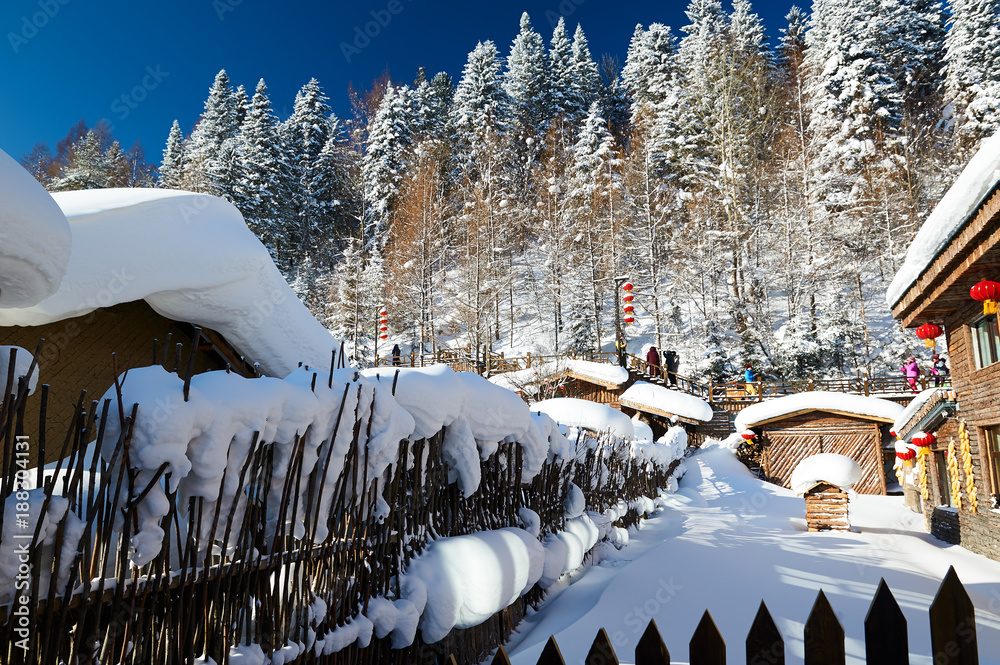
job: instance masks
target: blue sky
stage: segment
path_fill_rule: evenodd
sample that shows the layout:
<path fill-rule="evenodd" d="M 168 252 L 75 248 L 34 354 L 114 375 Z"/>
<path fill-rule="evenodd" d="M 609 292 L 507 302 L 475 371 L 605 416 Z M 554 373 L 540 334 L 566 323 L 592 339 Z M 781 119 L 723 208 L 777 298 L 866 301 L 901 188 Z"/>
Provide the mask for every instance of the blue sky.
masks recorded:
<path fill-rule="evenodd" d="M 215 74 L 224 67 L 235 84 L 243 83 L 251 93 L 259 78 L 265 78 L 275 110 L 283 119 L 290 112 L 296 90 L 311 77 L 318 78 L 338 115 L 348 115 L 347 84 L 365 90 L 387 66 L 396 80 L 409 82 L 421 65 L 431 74 L 446 70 L 457 82 L 467 55 L 479 40 L 493 40 L 505 56 L 517 32 L 521 11 L 528 11 L 537 30 L 548 40 L 558 15 L 565 15 L 570 31 L 581 23 L 596 59 L 608 52 L 623 61 L 635 23 L 663 22 L 677 30 L 688 22 L 683 13 L 687 2 L 654 2 L 647 0 L 555 0 L 507 2 L 429 2 L 421 0 L 362 0 L 355 2 L 322 2 L 299 0 L 176 0 L 168 2 L 125 0 L 3 0 L 0 4 L 0 148 L 16 158 L 40 141 L 52 147 L 81 117 L 91 125 L 105 117 L 126 149 L 140 139 L 151 162 L 158 163 L 171 123 L 176 117 L 186 133 L 195 124 Z M 792 0 L 756 4 L 772 40 L 778 35 Z"/>

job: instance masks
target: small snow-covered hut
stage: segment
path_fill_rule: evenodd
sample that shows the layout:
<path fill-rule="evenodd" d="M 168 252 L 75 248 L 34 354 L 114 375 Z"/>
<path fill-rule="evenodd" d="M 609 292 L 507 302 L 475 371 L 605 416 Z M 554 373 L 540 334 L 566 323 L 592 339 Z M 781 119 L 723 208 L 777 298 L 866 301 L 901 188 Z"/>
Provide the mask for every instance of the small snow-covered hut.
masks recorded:
<path fill-rule="evenodd" d="M 713 420 L 713 410 L 707 402 L 697 397 L 661 386 L 643 381 L 637 381 L 623 392 L 619 399 L 620 406 L 623 412 L 631 416 L 639 415 L 652 428 L 655 438 L 662 436 L 670 426 L 678 424 L 682 425 L 693 443 L 699 445 L 704 436 L 696 433 L 698 426 Z"/>
<path fill-rule="evenodd" d="M 742 410 L 735 419 L 736 431 L 750 430 L 757 434 L 756 445 L 761 446 L 761 470 L 768 481 L 790 488 L 792 471 L 805 458 L 822 453 L 836 453 L 854 460 L 861 466 L 863 473 L 855 489 L 861 494 L 885 494 L 887 490 L 885 467 L 891 469 L 895 454 L 889 429 L 904 407 L 885 399 L 822 391 L 813 391 L 783 397 L 754 404 Z"/>
<path fill-rule="evenodd" d="M 635 439 L 634 427 L 629 416 L 604 404 L 576 398 L 555 398 L 538 402 L 530 406 L 532 411 L 546 414 L 561 426 L 580 429 L 596 434 L 607 432 L 623 440 Z"/>
<path fill-rule="evenodd" d="M 862 468 L 856 461 L 839 454 L 824 453 L 811 456 L 799 463 L 793 471 L 791 481 L 793 491 L 805 497 L 806 511 L 806 522 L 809 531 L 841 530 L 850 531 L 848 491 L 862 478 Z"/>

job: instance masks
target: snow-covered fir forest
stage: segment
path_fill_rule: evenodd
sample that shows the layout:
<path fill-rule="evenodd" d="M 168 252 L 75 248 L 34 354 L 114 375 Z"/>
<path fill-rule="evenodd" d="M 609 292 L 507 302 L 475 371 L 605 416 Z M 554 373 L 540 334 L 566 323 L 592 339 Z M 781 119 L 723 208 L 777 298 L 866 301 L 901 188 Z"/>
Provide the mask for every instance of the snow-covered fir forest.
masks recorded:
<path fill-rule="evenodd" d="M 251 93 L 219 71 L 197 125 L 188 133 L 175 121 L 158 170 L 146 165 L 140 147 L 125 153 L 104 125 L 75 127 L 54 156 L 40 146 L 21 161 L 50 190 L 154 185 L 216 194 L 234 202 L 305 303 L 335 334 L 348 340 L 359 362 L 372 362 L 380 308 L 390 311 L 390 344 L 430 351 L 443 344 L 485 346 L 509 353 L 609 349 L 613 346 L 616 276 L 627 275 L 635 285 L 638 341 L 681 350 L 684 374 L 729 380 L 745 361 L 768 375 L 783 378 L 893 372 L 917 341 L 892 323 L 883 295 L 916 229 L 983 138 L 1000 128 L 1000 22 L 996 0 L 831 0 L 815 0 L 811 14 L 794 7 L 773 40 L 748 1 L 692 0 L 679 30 L 657 23 L 636 27 L 624 62 L 592 55 L 583 29 L 559 22 L 551 36 L 542 36 L 525 13 L 509 49 L 488 41 L 477 44 L 460 76 L 419 74 L 408 83 L 386 75 L 368 91 L 349 90 L 354 117 L 337 118 L 319 81 L 304 84 L 287 119 L 277 118 L 262 79 Z"/>

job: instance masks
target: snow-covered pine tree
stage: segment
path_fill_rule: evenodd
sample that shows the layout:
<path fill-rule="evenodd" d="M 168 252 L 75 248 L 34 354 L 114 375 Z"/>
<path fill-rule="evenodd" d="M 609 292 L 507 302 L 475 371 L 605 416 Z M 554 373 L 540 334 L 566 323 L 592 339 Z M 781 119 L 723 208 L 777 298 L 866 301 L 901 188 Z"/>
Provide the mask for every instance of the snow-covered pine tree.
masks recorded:
<path fill-rule="evenodd" d="M 326 326 L 338 337 L 342 337 L 347 345 L 349 359 L 352 363 L 364 365 L 374 360 L 372 353 L 378 334 L 379 311 L 384 303 L 384 266 L 381 256 L 377 251 L 366 254 L 361 241 L 354 237 L 347 237 L 340 258 L 333 273 L 327 298 L 327 313 Z M 382 355 L 388 350 L 382 349 Z"/>
<path fill-rule="evenodd" d="M 238 171 L 233 191 L 234 203 L 242 212 L 247 224 L 268 248 L 279 268 L 287 275 L 293 275 L 304 256 L 298 254 L 285 222 L 287 218 L 286 208 L 292 196 L 289 168 L 278 132 L 278 121 L 271 108 L 265 83 L 262 78 L 258 83 L 239 134 L 238 149 Z"/>
<path fill-rule="evenodd" d="M 100 137 L 94 130 L 89 130 L 80 140 L 73 144 L 69 152 L 69 163 L 63 170 L 62 175 L 54 179 L 50 185 L 50 191 L 63 191 L 105 188 L 110 186 L 111 174 L 111 166 L 106 157 L 106 153 L 102 149 L 102 142 Z"/>
<path fill-rule="evenodd" d="M 384 247 L 392 226 L 392 215 L 405 169 L 408 150 L 412 144 L 413 109 L 410 103 L 410 89 L 406 86 L 397 89 L 389 85 L 368 130 L 367 151 L 361 162 L 361 169 L 365 201 L 364 240 L 366 247 Z"/>
<path fill-rule="evenodd" d="M 950 0 L 950 14 L 945 53 L 946 73 L 944 89 L 945 104 L 948 104 L 953 134 L 953 157 L 957 165 L 963 165 L 977 148 L 981 139 L 1000 129 L 1000 15 L 996 0 Z"/>
<path fill-rule="evenodd" d="M 561 16 L 553 31 L 548 52 L 548 73 L 549 91 L 547 96 L 549 104 L 547 119 L 559 121 L 567 125 L 566 131 L 575 138 L 575 124 L 582 120 L 585 109 L 580 109 L 577 97 L 577 87 L 574 81 L 572 44 L 567 34 L 564 20 Z"/>
<path fill-rule="evenodd" d="M 575 99 L 574 103 L 577 108 L 576 115 L 583 120 L 590 111 L 593 103 L 600 103 L 603 91 L 603 85 L 597 65 L 592 57 L 587 39 L 581 25 L 578 24 L 574 34 L 571 50 L 572 57 L 571 68 L 571 88 Z"/>
<path fill-rule="evenodd" d="M 547 61 L 543 37 L 532 28 L 529 16 L 526 11 L 520 18 L 520 32 L 514 40 L 507 61 L 507 67 L 503 79 L 503 87 L 509 97 L 515 129 L 518 134 L 519 143 L 531 137 L 536 145 L 540 145 L 547 129 L 546 114 L 548 87 Z"/>
<path fill-rule="evenodd" d="M 230 198 L 235 172 L 233 158 L 235 151 L 234 143 L 239 132 L 237 101 L 224 68 L 216 76 L 204 106 L 204 110 L 187 143 L 187 163 L 184 173 L 183 188 L 190 191 L 202 192 Z"/>
<path fill-rule="evenodd" d="M 185 150 L 183 133 L 177 120 L 175 119 L 171 128 L 163 153 L 163 157 L 159 171 L 158 187 L 172 189 L 181 189 L 185 164 Z"/>

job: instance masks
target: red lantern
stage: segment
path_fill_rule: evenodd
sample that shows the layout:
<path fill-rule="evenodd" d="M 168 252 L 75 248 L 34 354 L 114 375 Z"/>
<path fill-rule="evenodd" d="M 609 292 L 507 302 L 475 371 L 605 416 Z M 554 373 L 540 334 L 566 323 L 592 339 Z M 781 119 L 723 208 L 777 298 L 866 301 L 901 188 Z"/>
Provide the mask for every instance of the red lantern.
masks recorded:
<path fill-rule="evenodd" d="M 742 433 L 741 434 L 741 438 L 742 438 L 747 441 L 751 440 L 755 437 L 755 433 L 749 430 Z"/>
<path fill-rule="evenodd" d="M 935 338 L 942 334 L 942 330 L 939 325 L 931 324 L 925 324 L 920 326 L 916 330 L 916 334 L 918 338 L 925 341 L 925 346 L 930 348 L 935 346 Z"/>
<path fill-rule="evenodd" d="M 896 437 L 898 436 L 895 430 L 893 429 L 892 428 L 889 432 L 889 433 L 892 437 Z"/>
<path fill-rule="evenodd" d="M 623 296 L 623 298 L 624 302 L 629 303 L 633 301 L 634 299 L 634 295 L 630 294 Z"/>
<path fill-rule="evenodd" d="M 635 319 L 631 316 L 626 316 L 623 320 L 626 324 L 631 325 L 633 324 Z"/>
<path fill-rule="evenodd" d="M 387 317 L 388 313 L 387 310 L 382 309 L 379 313 L 381 317 Z"/>
<path fill-rule="evenodd" d="M 918 432 L 911 439 L 911 443 L 919 447 L 926 447 L 932 445 L 936 440 L 935 434 L 931 433 Z"/>
<path fill-rule="evenodd" d="M 626 305 L 623 309 L 623 311 L 627 313 L 631 313 L 634 312 L 634 307 L 631 305 Z"/>
<path fill-rule="evenodd" d="M 632 291 L 634 287 L 632 283 L 630 282 L 626 282 L 622 287 L 623 290 L 627 292 Z"/>
<path fill-rule="evenodd" d="M 970 289 L 970 294 L 973 299 L 984 303 L 983 309 L 984 315 L 992 314 L 996 314 L 998 310 L 998 305 L 997 301 L 1000 300 L 1000 283 L 994 281 L 982 280 Z"/>
<path fill-rule="evenodd" d="M 387 340 L 387 335 L 382 335 L 381 334 L 380 339 L 384 341 Z"/>

